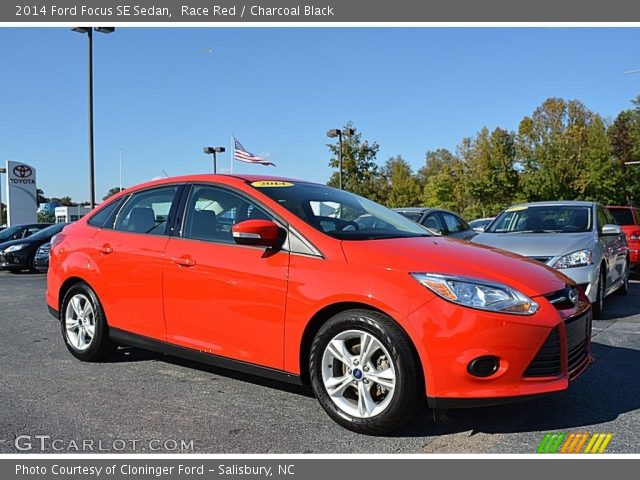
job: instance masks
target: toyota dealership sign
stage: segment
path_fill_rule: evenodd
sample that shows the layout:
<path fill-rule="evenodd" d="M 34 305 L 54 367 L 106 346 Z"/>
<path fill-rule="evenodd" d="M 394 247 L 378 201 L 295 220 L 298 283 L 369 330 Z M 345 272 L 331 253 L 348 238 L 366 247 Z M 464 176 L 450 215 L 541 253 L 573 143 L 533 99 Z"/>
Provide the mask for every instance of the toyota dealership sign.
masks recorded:
<path fill-rule="evenodd" d="M 23 163 L 11 161 L 7 161 L 7 196 L 8 216 L 7 218 L 9 226 L 27 223 L 35 223 L 37 220 L 37 199 L 36 172 L 34 167 Z"/>

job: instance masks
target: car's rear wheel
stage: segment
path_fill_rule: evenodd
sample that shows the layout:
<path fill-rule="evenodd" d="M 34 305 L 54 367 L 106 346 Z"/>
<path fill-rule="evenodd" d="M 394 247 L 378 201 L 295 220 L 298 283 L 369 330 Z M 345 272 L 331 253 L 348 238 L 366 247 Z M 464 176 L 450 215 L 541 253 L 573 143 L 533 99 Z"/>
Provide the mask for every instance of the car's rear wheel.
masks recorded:
<path fill-rule="evenodd" d="M 597 289 L 597 294 L 595 302 L 593 304 L 593 317 L 596 319 L 600 319 L 602 316 L 604 308 L 604 303 L 606 287 L 606 275 L 604 267 L 601 270 L 598 282 Z"/>
<path fill-rule="evenodd" d="M 103 309 L 97 297 L 91 288 L 84 284 L 76 284 L 69 289 L 65 295 L 62 306 L 61 321 L 62 334 L 68 350 L 77 358 L 84 361 L 96 361 L 103 360 L 114 352 L 116 348 L 115 344 L 110 340 L 108 333 L 108 327 Z"/>
<path fill-rule="evenodd" d="M 325 411 L 339 424 L 352 431 L 369 434 L 382 434 L 398 428 L 419 412 L 424 404 L 424 391 L 421 371 L 418 358 L 409 339 L 399 326 L 386 316 L 374 311 L 362 310 L 350 310 L 335 315 L 319 330 L 312 344 L 310 356 L 311 381 L 315 394 Z"/>

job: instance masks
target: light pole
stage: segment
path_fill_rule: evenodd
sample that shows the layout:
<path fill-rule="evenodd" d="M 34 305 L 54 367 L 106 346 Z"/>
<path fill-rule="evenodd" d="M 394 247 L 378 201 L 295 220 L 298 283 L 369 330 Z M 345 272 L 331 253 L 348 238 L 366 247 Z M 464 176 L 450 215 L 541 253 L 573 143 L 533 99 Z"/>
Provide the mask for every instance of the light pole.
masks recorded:
<path fill-rule="evenodd" d="M 7 174 L 7 171 L 5 167 L 0 167 L 0 225 L 2 225 L 2 214 L 3 210 L 2 201 L 2 193 L 1 195 L 2 189 L 2 175 L 3 173 Z"/>
<path fill-rule="evenodd" d="M 339 146 L 338 150 L 339 170 L 339 189 L 343 190 L 343 149 L 342 138 L 343 134 L 351 136 L 356 132 L 353 128 L 345 128 L 341 131 L 340 129 L 332 129 L 327 131 L 327 136 L 330 138 L 338 138 Z"/>
<path fill-rule="evenodd" d="M 77 27 L 70 30 L 83 34 L 87 34 L 88 40 L 88 95 L 89 137 L 89 159 L 90 163 L 89 167 L 90 181 L 90 201 L 91 209 L 95 208 L 95 186 L 94 151 L 94 133 L 93 110 L 93 31 L 106 34 L 116 31 L 114 27 L 96 27 L 93 29 L 90 27 Z"/>
<path fill-rule="evenodd" d="M 206 154 L 212 154 L 213 156 L 213 169 L 215 175 L 217 172 L 217 160 L 216 153 L 221 153 L 225 152 L 225 148 L 220 146 L 216 147 L 204 147 L 203 152 Z"/>

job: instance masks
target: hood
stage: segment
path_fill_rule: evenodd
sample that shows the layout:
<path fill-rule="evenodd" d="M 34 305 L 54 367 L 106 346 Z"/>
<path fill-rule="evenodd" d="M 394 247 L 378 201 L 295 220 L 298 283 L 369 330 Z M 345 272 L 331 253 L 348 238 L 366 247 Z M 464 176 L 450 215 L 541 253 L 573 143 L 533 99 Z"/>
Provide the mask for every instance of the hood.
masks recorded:
<path fill-rule="evenodd" d="M 580 233 L 525 233 L 521 234 L 517 233 L 481 233 L 472 239 L 473 242 L 509 251 L 523 256 L 532 257 L 554 257 L 563 255 L 574 252 L 581 249 L 588 248 L 593 236 L 593 232 L 582 232 Z"/>
<path fill-rule="evenodd" d="M 532 297 L 560 290 L 573 281 L 557 271 L 537 262 L 506 252 L 447 237 L 425 237 L 421 238 L 411 238 L 359 241 L 343 241 L 342 246 L 347 262 L 399 271 L 435 273 L 467 277 L 501 283 L 516 289 L 528 296 Z"/>

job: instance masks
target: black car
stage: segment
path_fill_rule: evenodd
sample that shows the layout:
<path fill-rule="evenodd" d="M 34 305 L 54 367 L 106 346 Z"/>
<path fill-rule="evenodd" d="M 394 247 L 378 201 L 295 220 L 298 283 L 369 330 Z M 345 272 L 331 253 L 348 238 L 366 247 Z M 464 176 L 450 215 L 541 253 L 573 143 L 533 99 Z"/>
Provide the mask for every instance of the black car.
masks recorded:
<path fill-rule="evenodd" d="M 16 272 L 27 269 L 34 271 L 34 260 L 36 252 L 41 245 L 50 242 L 51 238 L 62 230 L 68 224 L 64 223 L 51 225 L 25 238 L 0 243 L 0 269 Z"/>
<path fill-rule="evenodd" d="M 17 240 L 26 238 L 39 231 L 52 225 L 51 223 L 35 223 L 33 224 L 25 224 L 6 227 L 0 230 L 0 244 L 13 240 Z"/>
<path fill-rule="evenodd" d="M 417 207 L 409 208 L 394 208 L 393 210 L 443 236 L 450 236 L 465 240 L 469 240 L 477 234 L 465 221 L 456 214 L 447 210 Z"/>
<path fill-rule="evenodd" d="M 45 273 L 48 271 L 49 263 L 49 256 L 51 247 L 50 242 L 41 245 L 37 250 L 34 258 L 33 265 L 35 270 L 41 273 Z"/>

